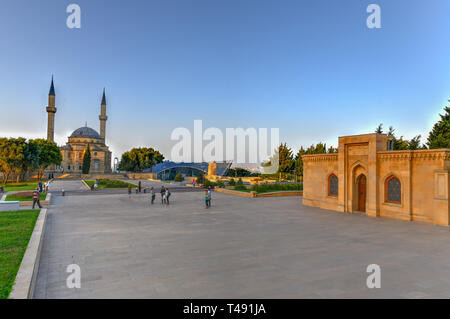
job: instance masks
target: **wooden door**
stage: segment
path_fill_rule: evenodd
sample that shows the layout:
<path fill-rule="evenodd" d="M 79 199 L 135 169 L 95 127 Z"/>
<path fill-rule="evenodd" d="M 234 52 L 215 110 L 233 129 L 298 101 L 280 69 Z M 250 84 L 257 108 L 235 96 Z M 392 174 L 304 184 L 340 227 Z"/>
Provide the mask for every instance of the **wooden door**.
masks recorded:
<path fill-rule="evenodd" d="M 358 210 L 362 212 L 365 212 L 366 210 L 366 179 L 365 175 L 360 175 L 360 177 L 358 179 Z"/>

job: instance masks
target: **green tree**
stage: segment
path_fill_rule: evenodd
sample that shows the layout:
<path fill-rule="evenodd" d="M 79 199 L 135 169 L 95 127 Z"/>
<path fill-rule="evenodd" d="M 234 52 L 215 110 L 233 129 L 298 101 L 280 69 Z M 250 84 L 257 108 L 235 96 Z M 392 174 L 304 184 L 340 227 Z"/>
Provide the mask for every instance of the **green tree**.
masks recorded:
<path fill-rule="evenodd" d="M 279 162 L 279 167 L 278 172 L 281 173 L 290 173 L 292 170 L 294 166 L 294 162 L 292 150 L 291 148 L 287 147 L 286 143 L 283 144 L 280 144 L 279 148 L 278 146 Z"/>
<path fill-rule="evenodd" d="M 204 182 L 204 174 L 200 172 L 201 173 L 198 173 L 196 181 L 197 184 L 203 184 Z"/>
<path fill-rule="evenodd" d="M 34 142 L 39 146 L 40 150 L 39 158 L 38 163 L 38 178 L 42 180 L 45 169 L 52 165 L 60 165 L 62 160 L 62 156 L 60 150 L 56 144 L 52 141 L 44 139 L 35 139 L 31 141 Z"/>
<path fill-rule="evenodd" d="M 409 140 L 403 138 L 401 135 L 398 139 L 395 134 L 395 129 L 391 125 L 388 130 L 387 135 L 388 137 L 392 137 L 393 149 L 394 150 L 412 150 L 423 149 L 424 147 L 425 146 L 420 146 L 421 135 L 416 135 L 413 139 Z M 380 124 L 377 128 L 375 132 L 378 133 L 383 133 L 382 126 L 383 128 L 383 124 Z"/>
<path fill-rule="evenodd" d="M 82 171 L 83 174 L 89 174 L 90 170 L 91 160 L 90 145 L 88 144 L 83 156 Z"/>
<path fill-rule="evenodd" d="M 305 155 L 306 155 L 306 150 L 301 146 L 295 157 L 295 173 L 297 177 L 303 176 L 303 165 L 302 156 Z"/>
<path fill-rule="evenodd" d="M 2 183 L 6 183 L 9 178 L 10 177 L 15 174 L 18 181 L 22 170 L 27 161 L 26 154 L 28 146 L 25 138 L 2 138 L 0 141 L 0 167 L 3 174 Z"/>
<path fill-rule="evenodd" d="M 427 144 L 430 149 L 446 148 L 450 148 L 450 105 L 444 108 L 445 114 L 440 114 L 440 119 L 433 127 L 429 135 L 427 140 Z"/>
<path fill-rule="evenodd" d="M 17 181 L 24 179 L 27 173 L 31 171 L 34 171 L 39 168 L 39 158 L 41 151 L 39 145 L 35 142 L 31 140 L 26 143 L 23 149 L 24 155 L 24 159 L 21 163 L 18 170 Z"/>
<path fill-rule="evenodd" d="M 147 148 L 134 148 L 129 151 L 122 154 L 121 160 L 119 164 L 119 170 L 124 171 L 138 172 L 143 170 L 148 169 L 157 164 L 163 162 L 164 156 L 158 151 L 151 148 Z"/>
<path fill-rule="evenodd" d="M 375 131 L 375 133 L 379 133 L 379 134 L 383 133 L 383 125 L 381 122 L 377 127 Z"/>
<path fill-rule="evenodd" d="M 178 172 L 175 177 L 174 180 L 176 182 L 182 182 L 183 179 L 181 174 L 182 173 Z"/>

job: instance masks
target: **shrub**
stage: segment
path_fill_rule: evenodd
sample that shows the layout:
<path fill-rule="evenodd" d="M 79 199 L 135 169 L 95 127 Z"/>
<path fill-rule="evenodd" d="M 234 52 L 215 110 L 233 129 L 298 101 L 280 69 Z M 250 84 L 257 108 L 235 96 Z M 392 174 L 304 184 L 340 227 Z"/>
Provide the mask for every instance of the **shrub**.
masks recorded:
<path fill-rule="evenodd" d="M 201 173 L 199 173 L 197 177 L 196 182 L 198 184 L 203 184 L 204 182 L 204 175 Z"/>
<path fill-rule="evenodd" d="M 218 186 L 216 187 L 223 188 L 224 186 L 224 182 L 222 180 L 218 180 L 216 184 Z"/>
<path fill-rule="evenodd" d="M 244 185 L 242 180 L 243 179 L 239 178 L 237 183 L 235 184 L 238 185 Z"/>
<path fill-rule="evenodd" d="M 254 191 L 258 193 L 268 192 L 283 191 L 294 191 L 298 190 L 299 191 L 303 189 L 303 185 L 300 183 L 296 183 L 286 184 L 288 183 L 282 184 L 269 184 L 265 184 L 253 185 L 251 189 L 253 191 Z"/>
<path fill-rule="evenodd" d="M 237 185 L 233 188 L 236 190 L 241 191 L 248 191 L 248 189 L 243 185 Z"/>
<path fill-rule="evenodd" d="M 228 183 L 229 186 L 235 186 L 236 184 L 235 180 L 233 179 L 231 179 Z"/>

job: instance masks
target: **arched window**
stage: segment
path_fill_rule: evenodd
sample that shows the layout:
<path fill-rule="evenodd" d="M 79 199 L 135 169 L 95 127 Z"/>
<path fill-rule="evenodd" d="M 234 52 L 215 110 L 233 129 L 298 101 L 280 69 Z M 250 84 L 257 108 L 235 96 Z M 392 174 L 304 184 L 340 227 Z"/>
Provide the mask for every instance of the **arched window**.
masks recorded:
<path fill-rule="evenodd" d="M 401 184 L 400 180 L 396 177 L 395 176 L 391 176 L 385 180 L 385 201 L 388 202 L 393 203 L 397 203 L 397 204 L 401 203 Z"/>
<path fill-rule="evenodd" d="M 338 195 L 338 179 L 336 175 L 332 174 L 329 176 L 328 183 L 328 196 L 332 196 L 337 197 Z"/>

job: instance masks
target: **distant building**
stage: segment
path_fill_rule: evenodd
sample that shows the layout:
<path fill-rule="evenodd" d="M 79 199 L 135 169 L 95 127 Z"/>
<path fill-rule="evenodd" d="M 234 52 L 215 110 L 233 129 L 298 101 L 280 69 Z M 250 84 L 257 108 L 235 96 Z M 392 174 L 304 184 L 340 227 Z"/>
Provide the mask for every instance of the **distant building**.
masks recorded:
<path fill-rule="evenodd" d="M 89 145 L 91 157 L 90 173 L 111 173 L 111 153 L 105 143 L 106 131 L 106 123 L 107 119 L 106 112 L 106 100 L 105 91 L 104 89 L 101 104 L 101 112 L 99 117 L 100 123 L 100 134 L 95 130 L 87 126 L 76 129 L 70 136 L 66 145 L 60 147 L 62 158 L 62 163 L 59 169 L 65 173 L 70 173 L 80 174 L 82 171 L 83 156 Z M 49 93 L 49 104 L 46 109 L 48 117 L 47 139 L 54 142 L 54 134 L 55 114 L 57 110 L 55 104 L 55 90 L 52 76 L 51 86 Z"/>
<path fill-rule="evenodd" d="M 201 163 L 187 163 L 181 162 L 179 163 L 168 161 L 154 165 L 151 170 L 149 169 L 142 171 L 144 172 L 152 172 L 157 174 L 157 179 L 164 180 L 173 180 L 179 172 L 183 178 L 190 177 L 195 177 L 201 174 L 206 175 L 210 175 L 225 176 L 232 163 L 220 162 L 216 163 L 216 162 L 209 163 L 205 162 Z"/>
<path fill-rule="evenodd" d="M 302 155 L 304 170 L 303 204 L 322 208 L 351 213 L 364 213 L 372 217 L 388 217 L 402 220 L 427 222 L 443 225 L 450 225 L 449 184 L 450 153 L 449 149 L 387 151 L 387 135 L 374 133 L 353 136 L 339 137 L 338 154 Z"/>

